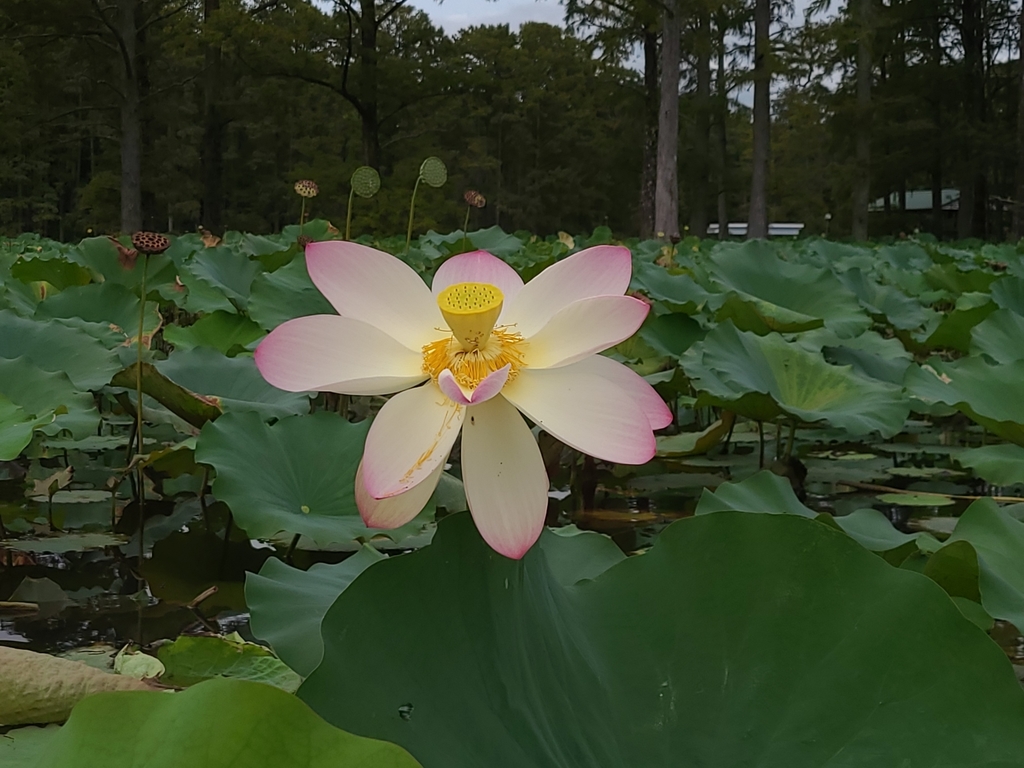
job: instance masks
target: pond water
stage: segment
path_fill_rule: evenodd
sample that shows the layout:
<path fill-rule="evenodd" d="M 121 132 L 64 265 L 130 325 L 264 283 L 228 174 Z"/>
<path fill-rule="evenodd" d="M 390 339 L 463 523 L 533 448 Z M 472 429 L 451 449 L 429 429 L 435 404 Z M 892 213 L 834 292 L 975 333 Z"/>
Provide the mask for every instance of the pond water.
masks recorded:
<path fill-rule="evenodd" d="M 200 503 L 195 475 L 162 482 L 163 497 L 147 500 L 144 539 L 139 540 L 139 515 L 130 480 L 114 469 L 124 464 L 124 445 L 92 451 L 54 451 L 26 462 L 0 464 L 0 515 L 7 537 L 0 545 L 0 628 L 0 644 L 52 653 L 70 653 L 93 644 L 116 649 L 129 641 L 147 647 L 182 634 L 238 632 L 250 640 L 244 593 L 245 572 L 258 570 L 268 557 L 284 558 L 303 569 L 316 562 L 340 562 L 353 551 L 315 551 L 252 540 L 230 522 L 229 509 L 208 493 Z M 775 462 L 771 469 L 788 477 L 805 505 L 815 512 L 842 515 L 867 507 L 879 509 L 902 531 L 928 530 L 943 539 L 970 500 L 956 497 L 943 506 L 892 503 L 895 490 L 970 496 L 999 492 L 952 469 L 950 458 L 958 448 L 945 431 L 923 423 L 909 430 L 907 442 L 869 445 L 836 442 L 833 434 L 806 429 L 797 434 L 794 463 Z M 703 489 L 752 476 L 759 468 L 760 440 L 752 425 L 740 423 L 727 446 L 707 456 L 656 459 L 642 468 L 580 464 L 575 469 L 563 467 L 555 478 L 548 520 L 608 534 L 625 553 L 648 548 L 665 525 L 693 513 Z M 1024 663 L 1024 640 L 1012 626 L 999 622 L 991 633 L 1015 663 Z M 71 481 L 48 501 L 44 483 L 73 466 Z M 415 538 L 398 546 L 383 538 L 374 544 L 397 552 L 417 544 Z M 767 455 L 774 453 L 774 434 L 766 429 Z"/>

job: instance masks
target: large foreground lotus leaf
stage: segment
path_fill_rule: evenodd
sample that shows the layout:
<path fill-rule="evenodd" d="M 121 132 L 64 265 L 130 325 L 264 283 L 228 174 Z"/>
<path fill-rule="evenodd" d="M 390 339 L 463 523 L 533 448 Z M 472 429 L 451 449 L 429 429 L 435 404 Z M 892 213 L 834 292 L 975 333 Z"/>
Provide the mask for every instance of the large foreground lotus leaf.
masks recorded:
<path fill-rule="evenodd" d="M 857 436 L 877 431 L 888 437 L 901 431 L 909 410 L 908 402 L 898 387 L 857 375 L 851 367 L 830 365 L 821 356 L 776 334 L 762 336 L 737 330 L 731 323 L 723 323 L 710 332 L 704 340 L 690 348 L 682 357 L 682 367 L 704 399 L 756 419 L 767 420 L 783 413 L 801 421 L 810 423 L 823 421 Z"/>
<path fill-rule="evenodd" d="M 718 320 L 732 319 L 738 327 L 764 334 L 773 331 L 792 332 L 808 330 L 824 325 L 843 337 L 856 336 L 869 327 L 870 320 L 860 307 L 857 297 L 829 271 L 809 265 L 783 261 L 776 254 L 774 246 L 765 241 L 748 241 L 742 245 L 719 248 L 712 256 L 708 268 L 711 282 L 723 292 L 731 294 L 718 312 Z"/>
<path fill-rule="evenodd" d="M 247 574 L 245 588 L 246 603 L 250 610 L 252 631 L 256 637 L 269 643 L 282 660 L 302 676 L 308 676 L 322 660 L 321 623 L 325 614 L 341 593 L 367 568 L 385 557 L 365 544 L 356 554 L 337 564 L 315 564 L 306 571 L 291 567 L 274 558 L 268 559 L 258 574 Z M 574 584 L 582 579 L 595 577 L 623 559 L 624 555 L 608 537 L 570 527 L 544 531 L 539 544 L 540 550 L 548 556 L 552 577 L 562 584 Z"/>
<path fill-rule="evenodd" d="M 281 532 L 306 535 L 319 544 L 366 539 L 382 532 L 397 541 L 421 530 L 422 520 L 418 519 L 395 530 L 384 532 L 366 528 L 360 517 L 354 499 L 355 473 L 362 454 L 369 423 L 352 424 L 334 413 L 320 412 L 311 415 L 287 417 L 268 427 L 256 413 L 228 413 L 204 427 L 196 447 L 196 461 L 210 465 L 217 471 L 212 490 L 215 496 L 229 505 L 237 522 L 252 538 L 270 538 Z"/>
<path fill-rule="evenodd" d="M 137 342 L 140 316 L 140 301 L 137 295 L 124 286 L 114 283 L 100 283 L 69 288 L 42 301 L 37 308 L 35 318 L 42 320 L 57 318 L 77 318 L 93 323 L 101 323 L 113 330 L 126 341 L 133 343 Z M 143 318 L 144 342 L 161 327 L 162 319 L 156 302 L 147 302 Z"/>
<path fill-rule="evenodd" d="M 270 385 L 260 374 L 252 357 L 244 354 L 230 359 L 211 348 L 197 347 L 192 349 L 175 351 L 166 360 L 156 363 L 156 369 L 170 380 L 197 394 L 213 398 L 227 412 L 256 412 L 267 418 L 309 413 L 309 396 L 302 393 L 285 392 Z"/>
<path fill-rule="evenodd" d="M 43 752 L 38 768 L 227 768 L 284 768 L 288 766 L 307 768 L 415 768 L 419 764 L 399 746 L 348 734 L 329 725 L 293 696 L 266 684 L 212 679 L 180 693 L 150 692 L 110 693 L 90 697 L 77 706 L 67 724 L 54 736 L 48 749 Z"/>
<path fill-rule="evenodd" d="M 934 357 L 924 366 L 912 366 L 907 372 L 905 383 L 907 392 L 927 409 L 936 404 L 955 407 L 994 433 L 1024 447 L 1024 360 L 991 366 L 979 357 L 969 357 L 948 364 Z"/>
<path fill-rule="evenodd" d="M 1008 309 L 998 309 L 971 330 L 971 353 L 976 354 L 984 354 L 997 363 L 1006 363 L 1024 359 L 1024 317 Z"/>
<path fill-rule="evenodd" d="M 121 366 L 115 353 L 84 331 L 55 321 L 39 321 L 23 318 L 8 310 L 0 310 L 0 358 L 11 359 L 24 356 L 40 369 L 52 372 L 64 372 L 77 388 L 83 391 L 96 390 L 107 384 Z"/>
<path fill-rule="evenodd" d="M 720 513 L 679 521 L 665 530 L 649 552 L 611 567 L 595 579 L 566 587 L 551 576 L 547 557 L 535 547 L 521 562 L 506 559 L 486 548 L 466 514 L 444 519 L 431 547 L 374 565 L 358 578 L 328 611 L 323 623 L 325 658 L 298 693 L 330 722 L 357 733 L 390 739 L 408 748 L 427 768 L 732 766 L 849 768 L 870 765 L 1017 766 L 1024 747 L 1024 695 L 1003 652 L 963 617 L 942 590 L 919 574 L 894 569 L 834 528 L 789 516 Z M 937 738 L 943 733 L 970 734 L 969 738 Z"/>
<path fill-rule="evenodd" d="M 308 676 L 321 661 L 323 650 L 320 629 L 322 618 L 340 594 L 370 565 L 385 558 L 383 554 L 365 544 L 359 551 L 342 562 L 334 564 L 316 563 L 305 571 L 290 566 L 275 558 L 268 559 L 258 574 L 247 573 L 245 585 L 246 604 L 250 612 L 250 624 L 254 636 L 270 645 L 282 660 L 299 675 Z"/>

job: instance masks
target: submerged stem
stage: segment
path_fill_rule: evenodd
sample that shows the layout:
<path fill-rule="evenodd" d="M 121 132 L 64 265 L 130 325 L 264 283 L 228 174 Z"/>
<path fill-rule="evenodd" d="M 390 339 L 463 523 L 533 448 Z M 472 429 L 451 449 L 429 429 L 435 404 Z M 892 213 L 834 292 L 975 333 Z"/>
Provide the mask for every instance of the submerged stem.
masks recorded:
<path fill-rule="evenodd" d="M 787 462 L 792 456 L 795 443 L 795 437 L 797 425 L 795 420 L 790 420 L 790 429 L 787 443 L 786 452 L 784 458 Z"/>

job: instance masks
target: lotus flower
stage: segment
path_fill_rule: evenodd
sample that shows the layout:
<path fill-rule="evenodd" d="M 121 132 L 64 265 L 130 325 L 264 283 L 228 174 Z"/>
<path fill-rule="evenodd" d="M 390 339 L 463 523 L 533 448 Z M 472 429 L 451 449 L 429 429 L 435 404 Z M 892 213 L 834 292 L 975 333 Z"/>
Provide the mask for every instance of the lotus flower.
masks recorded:
<path fill-rule="evenodd" d="M 460 431 L 462 472 L 469 509 L 483 538 L 497 552 L 518 560 L 533 545 L 543 529 L 549 484 L 538 445 L 524 416 L 569 446 L 610 463 L 641 464 L 654 457 L 654 430 L 668 425 L 672 415 L 657 393 L 635 372 L 599 353 L 633 335 L 650 310 L 646 303 L 624 295 L 631 278 L 631 254 L 623 247 L 600 246 L 581 251 L 551 266 L 526 284 L 505 262 L 483 251 L 460 254 L 440 265 L 430 290 L 410 267 L 390 255 L 359 244 L 335 241 L 309 244 L 305 258 L 310 278 L 340 314 L 300 317 L 278 326 L 256 349 L 256 363 L 268 383 L 287 391 L 326 391 L 354 395 L 395 394 L 378 413 L 370 429 L 355 484 L 356 501 L 365 523 L 386 530 L 408 523 L 429 501 Z"/>

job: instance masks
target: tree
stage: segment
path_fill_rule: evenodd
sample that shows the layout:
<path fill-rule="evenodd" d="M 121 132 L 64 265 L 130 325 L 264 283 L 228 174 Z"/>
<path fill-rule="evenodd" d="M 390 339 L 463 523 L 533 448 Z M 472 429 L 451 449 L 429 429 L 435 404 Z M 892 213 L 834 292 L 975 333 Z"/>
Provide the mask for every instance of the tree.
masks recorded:
<path fill-rule="evenodd" d="M 767 191 L 769 157 L 771 136 L 771 104 L 770 95 L 771 77 L 769 56 L 770 44 L 771 0 L 755 0 L 754 21 L 754 55 L 753 150 L 750 203 L 749 208 L 747 238 L 765 238 L 768 234 L 768 214 Z"/>
<path fill-rule="evenodd" d="M 850 0 L 854 7 L 853 14 L 857 23 L 856 97 L 857 101 L 855 172 L 852 199 L 852 233 L 855 240 L 864 241 L 868 239 L 868 215 L 871 175 L 871 93 L 873 69 L 872 39 L 874 32 L 873 18 L 874 14 L 873 0 Z"/>
<path fill-rule="evenodd" d="M 679 237 L 678 160 L 679 111 L 680 41 L 682 29 L 682 11 L 678 0 L 666 0 L 662 18 L 662 41 L 660 63 L 660 99 L 658 133 L 657 169 L 655 203 L 655 230 L 659 236 L 674 238 Z"/>

